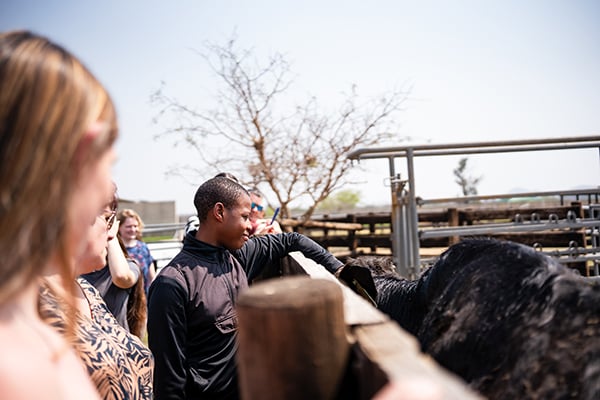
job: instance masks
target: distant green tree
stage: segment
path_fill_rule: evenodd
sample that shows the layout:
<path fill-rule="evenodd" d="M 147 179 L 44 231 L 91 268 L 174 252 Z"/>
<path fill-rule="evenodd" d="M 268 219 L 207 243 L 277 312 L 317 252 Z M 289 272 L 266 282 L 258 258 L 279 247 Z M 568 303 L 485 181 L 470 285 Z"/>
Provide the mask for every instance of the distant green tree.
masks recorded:
<path fill-rule="evenodd" d="M 347 209 L 351 209 L 355 208 L 360 201 L 361 194 L 360 191 L 349 189 L 345 189 L 339 191 L 323 200 L 318 207 L 320 211 L 339 211 Z"/>
<path fill-rule="evenodd" d="M 478 194 L 477 186 L 482 178 L 481 176 L 477 177 L 473 177 L 468 175 L 468 170 L 467 166 L 468 158 L 460 158 L 458 165 L 453 171 L 455 178 L 455 182 L 460 186 L 463 196 L 476 195 Z"/>

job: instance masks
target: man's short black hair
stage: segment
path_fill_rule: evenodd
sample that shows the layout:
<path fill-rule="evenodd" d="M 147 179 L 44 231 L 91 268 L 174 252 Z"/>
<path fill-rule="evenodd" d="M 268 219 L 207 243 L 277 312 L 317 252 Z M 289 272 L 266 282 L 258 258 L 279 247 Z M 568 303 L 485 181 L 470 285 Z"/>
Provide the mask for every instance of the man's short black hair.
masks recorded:
<path fill-rule="evenodd" d="M 234 175 L 228 172 L 221 172 L 217 174 L 216 173 L 215 177 L 225 177 L 231 179 L 236 182 L 239 183 L 239 179 Z"/>
<path fill-rule="evenodd" d="M 237 205 L 239 198 L 243 195 L 249 196 L 248 191 L 238 183 L 227 177 L 219 176 L 208 180 L 201 185 L 197 190 L 194 199 L 194 203 L 200 222 L 205 221 L 209 213 L 217 202 L 221 202 L 228 210 Z"/>

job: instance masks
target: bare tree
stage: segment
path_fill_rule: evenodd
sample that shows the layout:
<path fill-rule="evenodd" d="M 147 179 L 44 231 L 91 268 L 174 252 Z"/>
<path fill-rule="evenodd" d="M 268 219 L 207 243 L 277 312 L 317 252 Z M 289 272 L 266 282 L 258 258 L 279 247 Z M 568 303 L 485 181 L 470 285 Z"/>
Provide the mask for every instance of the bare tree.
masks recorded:
<path fill-rule="evenodd" d="M 478 195 L 477 186 L 483 177 L 473 177 L 468 175 L 467 166 L 468 158 L 460 158 L 457 168 L 454 169 L 453 172 L 455 176 L 455 182 L 460 186 L 463 196 Z"/>
<path fill-rule="evenodd" d="M 216 106 L 199 111 L 165 94 L 164 85 L 152 95 L 151 100 L 160 110 L 155 121 L 167 116 L 175 117 L 174 123 L 158 136 L 175 135 L 176 142 L 193 146 L 204 165 L 197 173 L 205 179 L 220 171 L 231 171 L 245 184 L 259 187 L 263 193 L 272 193 L 281 208 L 281 217 L 290 217 L 290 203 L 300 200 L 310 204 L 302 217 L 309 220 L 316 207 L 334 191 L 349 183 L 348 174 L 351 164 L 346 155 L 354 149 L 375 145 L 393 137 L 389 132 L 398 129 L 394 118 L 407 98 L 409 90 L 394 90 L 361 104 L 354 85 L 349 93 L 343 95 L 343 103 L 332 113 L 323 112 L 314 96 L 287 113 L 284 106 L 289 99 L 285 97 L 293 81 L 289 65 L 281 54 L 272 55 L 264 66 L 259 65 L 252 50 L 238 50 L 235 38 L 224 45 L 207 44 L 207 53 L 200 53 L 217 77 L 221 85 L 214 98 Z M 404 139 L 395 137 L 396 142 Z"/>

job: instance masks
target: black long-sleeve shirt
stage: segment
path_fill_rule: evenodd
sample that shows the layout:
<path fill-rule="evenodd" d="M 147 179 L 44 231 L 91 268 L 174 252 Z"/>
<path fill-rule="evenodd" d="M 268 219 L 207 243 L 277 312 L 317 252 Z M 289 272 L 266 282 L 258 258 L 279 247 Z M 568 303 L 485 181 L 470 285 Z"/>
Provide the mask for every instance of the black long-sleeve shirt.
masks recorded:
<path fill-rule="evenodd" d="M 248 282 L 260 274 L 265 266 L 293 251 L 299 251 L 334 273 L 343 263 L 306 236 L 294 233 L 261 236 L 251 239 L 239 250 L 232 252 L 197 240 L 194 236 L 195 232 L 190 232 L 184 239 L 183 249 L 160 273 L 150 287 L 148 317 L 149 346 L 155 356 L 154 390 L 155 399 L 238 398 L 237 376 L 235 363 L 237 324 L 235 305 L 239 293 L 248 287 Z"/>
<path fill-rule="evenodd" d="M 130 332 L 130 329 L 127 318 L 127 306 L 129 298 L 134 287 L 125 289 L 117 286 L 113 283 L 109 267 L 106 264 L 102 269 L 89 273 L 80 275 L 95 287 L 99 291 L 107 306 L 120 325 Z M 136 282 L 141 272 L 137 263 L 132 259 L 128 259 L 127 262 L 132 271 L 137 271 Z"/>

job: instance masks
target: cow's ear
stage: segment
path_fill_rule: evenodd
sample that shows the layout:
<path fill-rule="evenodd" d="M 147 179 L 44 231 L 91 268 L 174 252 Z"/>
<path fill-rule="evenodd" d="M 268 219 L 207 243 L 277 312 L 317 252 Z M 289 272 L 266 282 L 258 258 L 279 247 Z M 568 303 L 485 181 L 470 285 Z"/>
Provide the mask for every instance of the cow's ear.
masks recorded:
<path fill-rule="evenodd" d="M 338 269 L 335 274 L 337 278 L 348 286 L 355 292 L 370 302 L 376 307 L 377 292 L 370 270 L 366 267 L 359 266 L 355 264 L 346 263 L 346 264 Z"/>

